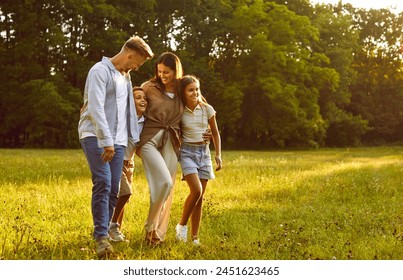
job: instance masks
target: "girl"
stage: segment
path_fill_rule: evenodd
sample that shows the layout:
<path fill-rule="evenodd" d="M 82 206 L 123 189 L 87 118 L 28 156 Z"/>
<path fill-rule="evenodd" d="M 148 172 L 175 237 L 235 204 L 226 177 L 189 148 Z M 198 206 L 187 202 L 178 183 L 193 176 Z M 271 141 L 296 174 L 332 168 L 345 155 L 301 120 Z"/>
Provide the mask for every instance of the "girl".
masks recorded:
<path fill-rule="evenodd" d="M 187 223 L 190 216 L 191 218 L 191 231 L 192 241 L 194 245 L 200 245 L 198 235 L 202 213 L 202 203 L 208 180 L 214 178 L 214 173 L 212 167 L 212 161 L 210 155 L 209 142 L 203 140 L 203 134 L 210 127 L 215 148 L 216 171 L 220 170 L 222 166 L 221 153 L 221 141 L 215 115 L 216 113 L 212 106 L 208 104 L 201 94 L 199 81 L 195 76 L 187 75 L 181 79 L 179 91 L 185 108 L 181 121 L 182 137 L 182 142 L 180 152 L 180 163 L 184 177 L 190 189 L 190 193 L 187 198 L 184 205 L 182 217 L 176 228 L 176 239 L 180 241 L 187 242 Z"/>

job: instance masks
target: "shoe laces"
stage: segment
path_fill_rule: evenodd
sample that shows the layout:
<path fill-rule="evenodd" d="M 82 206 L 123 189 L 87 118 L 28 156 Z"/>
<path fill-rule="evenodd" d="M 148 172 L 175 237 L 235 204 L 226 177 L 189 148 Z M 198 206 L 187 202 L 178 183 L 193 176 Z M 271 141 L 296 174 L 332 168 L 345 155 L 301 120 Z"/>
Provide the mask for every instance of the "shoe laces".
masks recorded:
<path fill-rule="evenodd" d="M 115 224 L 111 224 L 110 228 L 109 233 L 115 236 L 122 236 L 124 239 L 125 237 L 121 231 L 120 232 L 119 224 L 117 223 L 113 223 Z"/>

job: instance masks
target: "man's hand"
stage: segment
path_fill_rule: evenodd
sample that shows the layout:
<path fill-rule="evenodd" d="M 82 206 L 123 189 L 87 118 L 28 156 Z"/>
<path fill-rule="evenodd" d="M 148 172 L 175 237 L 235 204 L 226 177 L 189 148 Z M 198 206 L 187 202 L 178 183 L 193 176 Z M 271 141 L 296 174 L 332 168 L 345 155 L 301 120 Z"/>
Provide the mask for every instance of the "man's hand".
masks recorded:
<path fill-rule="evenodd" d="M 101 156 L 101 159 L 105 162 L 110 162 L 112 159 L 115 153 L 114 147 L 112 146 L 107 146 L 109 147 L 104 147 L 104 151 Z"/>

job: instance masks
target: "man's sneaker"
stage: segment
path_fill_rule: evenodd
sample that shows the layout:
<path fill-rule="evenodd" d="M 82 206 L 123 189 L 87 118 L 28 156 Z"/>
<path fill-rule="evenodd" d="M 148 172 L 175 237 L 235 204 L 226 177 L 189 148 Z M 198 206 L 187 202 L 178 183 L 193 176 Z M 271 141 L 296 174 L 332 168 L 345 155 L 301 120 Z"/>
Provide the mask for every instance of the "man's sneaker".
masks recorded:
<path fill-rule="evenodd" d="M 178 241 L 187 242 L 187 225 L 183 226 L 178 223 L 176 226 L 176 238 Z"/>
<path fill-rule="evenodd" d="M 122 233 L 119 228 L 119 224 L 117 223 L 111 223 L 110 226 L 109 231 L 109 235 L 112 241 L 118 242 L 122 242 L 125 241 L 125 237 Z"/>
<path fill-rule="evenodd" d="M 109 243 L 108 238 L 102 238 L 99 240 L 97 240 L 97 247 L 96 251 L 99 258 L 102 258 L 114 252 L 112 245 Z"/>
<path fill-rule="evenodd" d="M 195 239 L 192 241 L 192 245 L 197 246 L 201 246 L 201 244 L 199 240 L 200 239 Z"/>

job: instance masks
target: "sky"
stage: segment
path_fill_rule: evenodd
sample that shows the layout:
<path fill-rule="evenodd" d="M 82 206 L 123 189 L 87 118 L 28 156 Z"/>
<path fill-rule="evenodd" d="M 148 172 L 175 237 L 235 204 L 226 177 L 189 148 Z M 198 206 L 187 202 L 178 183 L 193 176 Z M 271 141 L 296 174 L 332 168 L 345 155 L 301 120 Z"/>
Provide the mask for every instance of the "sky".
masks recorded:
<path fill-rule="evenodd" d="M 358 8 L 373 9 L 378 9 L 385 8 L 393 10 L 394 8 L 397 13 L 403 12 L 403 0 L 342 0 L 343 3 L 349 3 Z M 310 2 L 314 4 L 317 3 L 325 3 L 336 4 L 340 1 L 338 0 L 310 0 Z"/>

